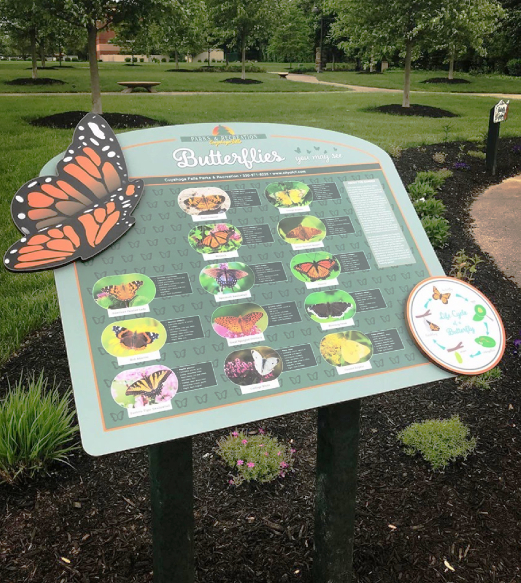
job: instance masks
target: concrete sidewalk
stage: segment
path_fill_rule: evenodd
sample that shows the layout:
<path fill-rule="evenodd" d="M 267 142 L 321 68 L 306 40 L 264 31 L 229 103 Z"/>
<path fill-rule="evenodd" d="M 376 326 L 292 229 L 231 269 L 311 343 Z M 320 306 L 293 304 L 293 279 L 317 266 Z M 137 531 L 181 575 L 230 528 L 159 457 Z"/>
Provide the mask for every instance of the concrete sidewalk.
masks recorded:
<path fill-rule="evenodd" d="M 489 188 L 475 200 L 471 208 L 471 215 L 474 220 L 474 236 L 481 249 L 492 256 L 500 269 L 508 276 L 512 277 L 521 288 L 521 254 L 517 245 L 521 238 L 521 175 L 517 175 Z"/>

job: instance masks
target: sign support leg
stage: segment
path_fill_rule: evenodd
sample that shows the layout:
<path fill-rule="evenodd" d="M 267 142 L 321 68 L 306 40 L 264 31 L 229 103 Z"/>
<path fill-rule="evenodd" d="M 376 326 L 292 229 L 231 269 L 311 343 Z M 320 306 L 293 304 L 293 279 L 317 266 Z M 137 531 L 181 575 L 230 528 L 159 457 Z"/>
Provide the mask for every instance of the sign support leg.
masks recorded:
<path fill-rule="evenodd" d="M 313 583 L 350 583 L 352 576 L 354 525 L 359 434 L 360 399 L 355 399 L 350 401 L 322 407 L 318 411 L 316 499 L 315 497 L 315 552 L 313 566 Z"/>
<path fill-rule="evenodd" d="M 194 549 L 193 536 L 194 530 L 193 497 L 192 437 L 179 439 L 149 446 L 152 518 L 154 583 L 194 583 Z"/>
<path fill-rule="evenodd" d="M 489 124 L 486 151 L 486 168 L 489 173 L 494 176 L 497 170 L 497 156 L 500 127 L 500 123 L 494 123 L 494 107 L 490 111 Z"/>

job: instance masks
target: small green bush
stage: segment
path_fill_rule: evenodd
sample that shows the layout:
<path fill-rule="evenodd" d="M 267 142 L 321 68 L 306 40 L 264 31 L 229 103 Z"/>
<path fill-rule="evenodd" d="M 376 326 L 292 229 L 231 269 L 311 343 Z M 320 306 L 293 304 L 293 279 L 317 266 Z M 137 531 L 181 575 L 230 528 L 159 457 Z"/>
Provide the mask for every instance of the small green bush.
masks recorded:
<path fill-rule="evenodd" d="M 467 255 L 464 249 L 460 249 L 453 258 L 451 268 L 449 275 L 456 278 L 470 283 L 472 282 L 477 271 L 477 266 L 485 261 L 476 254 L 472 257 Z"/>
<path fill-rule="evenodd" d="M 140 59 L 139 57 L 139 62 L 144 63 L 145 61 L 145 60 L 142 56 Z"/>
<path fill-rule="evenodd" d="M 424 200 L 419 199 L 413 203 L 415 209 L 420 219 L 424 217 L 442 217 L 446 211 L 446 207 L 443 202 L 437 199 L 433 198 L 428 199 Z"/>
<path fill-rule="evenodd" d="M 131 57 L 125 57 L 125 59 L 124 59 L 126 63 L 130 63 L 131 61 Z"/>
<path fill-rule="evenodd" d="M 453 175 L 452 171 L 445 169 L 437 171 L 426 171 L 417 173 L 415 180 L 415 184 L 426 184 L 430 185 L 433 189 L 438 190 L 444 184 L 445 180 Z"/>
<path fill-rule="evenodd" d="M 500 367 L 496 367 L 480 375 L 464 376 L 457 377 L 457 381 L 461 386 L 463 388 L 469 388 L 467 389 L 477 388 L 483 390 L 490 390 L 493 383 L 500 379 L 502 375 Z"/>
<path fill-rule="evenodd" d="M 519 58 L 515 58 L 509 60 L 506 65 L 509 75 L 514 76 L 521 76 L 521 59 Z"/>
<path fill-rule="evenodd" d="M 238 472 L 229 483 L 239 486 L 242 482 L 255 480 L 264 483 L 269 482 L 279 477 L 283 477 L 292 468 L 293 462 L 292 456 L 295 451 L 280 443 L 276 438 L 265 434 L 261 431 L 258 435 L 248 435 L 243 432 L 235 431 L 219 440 L 217 451 L 229 467 Z"/>
<path fill-rule="evenodd" d="M 410 184 L 408 188 L 409 196 L 413 202 L 420 199 L 432 198 L 435 194 L 435 190 L 430 184 L 422 182 L 415 182 Z"/>
<path fill-rule="evenodd" d="M 47 391 L 48 383 L 42 372 L 36 379 L 33 375 L 25 382 L 21 378 L 0 403 L 0 479 L 8 483 L 13 483 L 24 476 L 31 476 L 55 461 L 65 462 L 69 453 L 78 447 L 72 441 L 79 427 L 72 425 L 74 411 L 69 409 L 70 391 L 61 398 L 56 386 Z"/>
<path fill-rule="evenodd" d="M 165 63 L 167 62 L 167 58 L 163 57 L 161 60 L 161 62 Z"/>
<path fill-rule="evenodd" d="M 414 455 L 420 453 L 426 461 L 430 463 L 433 469 L 441 469 L 447 466 L 449 462 L 461 457 L 465 459 L 476 448 L 476 438 L 468 438 L 469 430 L 456 415 L 448 419 L 442 420 L 436 419 L 428 420 L 418 423 L 413 423 L 399 433 L 397 438 L 404 444 L 407 455 Z"/>
<path fill-rule="evenodd" d="M 450 234 L 449 223 L 445 218 L 424 216 L 421 220 L 422 224 L 431 243 L 434 248 L 442 248 L 447 242 Z"/>

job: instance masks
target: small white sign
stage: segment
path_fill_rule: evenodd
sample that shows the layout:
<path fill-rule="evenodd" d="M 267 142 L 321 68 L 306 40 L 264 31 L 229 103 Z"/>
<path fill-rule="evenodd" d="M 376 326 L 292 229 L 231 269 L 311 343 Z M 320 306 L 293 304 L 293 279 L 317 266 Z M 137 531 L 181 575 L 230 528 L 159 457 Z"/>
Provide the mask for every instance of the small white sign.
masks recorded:
<path fill-rule="evenodd" d="M 279 207 L 280 214 L 289 214 L 301 212 L 307 212 L 311 211 L 309 205 L 305 206 L 291 207 L 289 208 Z"/>
<path fill-rule="evenodd" d="M 263 332 L 259 334 L 234 338 L 226 338 L 229 347 L 260 342 L 265 340 Z"/>
<path fill-rule="evenodd" d="M 344 366 L 340 367 L 336 367 L 339 375 L 354 373 L 360 371 L 373 369 L 369 360 L 367 362 Z"/>
<path fill-rule="evenodd" d="M 306 288 L 309 289 L 313 289 L 322 288 L 330 286 L 334 286 L 338 285 L 338 281 L 336 277 L 335 279 L 324 280 L 313 282 L 305 282 Z"/>
<path fill-rule="evenodd" d="M 147 304 L 145 305 L 119 309 L 109 309 L 107 310 L 109 317 L 117 317 L 136 314 L 141 313 L 146 313 L 150 311 L 149 305 Z"/>
<path fill-rule="evenodd" d="M 324 244 L 322 240 L 317 242 L 305 242 L 291 245 L 293 250 L 298 251 L 307 249 L 324 248 Z"/>
<path fill-rule="evenodd" d="M 222 212 L 218 213 L 202 215 L 192 215 L 192 218 L 194 222 L 198 222 L 218 220 L 223 220 L 227 218 L 226 216 L 226 212 Z"/>
<path fill-rule="evenodd" d="M 260 391 L 271 389 L 279 388 L 279 383 L 278 379 L 274 380 L 256 384 L 245 386 L 240 386 L 242 394 L 248 394 Z"/>
<path fill-rule="evenodd" d="M 133 418 L 148 415 L 155 413 L 172 410 L 172 404 L 171 400 L 151 405 L 147 405 L 143 407 L 131 408 L 127 408 L 129 418 Z"/>
<path fill-rule="evenodd" d="M 493 122 L 498 123 L 502 122 L 506 120 L 508 116 L 509 100 L 506 102 L 502 100 L 494 107 L 494 111 Z"/>
<path fill-rule="evenodd" d="M 215 294 L 215 300 L 218 302 L 228 301 L 249 298 L 251 297 L 251 293 L 248 289 L 247 291 L 234 293 L 221 293 Z"/>
<path fill-rule="evenodd" d="M 119 366 L 123 366 L 127 365 L 156 360 L 159 360 L 161 357 L 159 350 L 151 353 L 135 355 L 126 357 L 117 357 L 117 361 Z"/>
<path fill-rule="evenodd" d="M 238 250 L 220 253 L 202 254 L 205 261 L 211 261 L 230 258 L 239 257 Z"/>
<path fill-rule="evenodd" d="M 322 330 L 327 331 L 325 330 L 330 330 L 345 327 L 353 326 L 355 321 L 351 318 L 339 321 L 326 323 L 320 323 Z"/>

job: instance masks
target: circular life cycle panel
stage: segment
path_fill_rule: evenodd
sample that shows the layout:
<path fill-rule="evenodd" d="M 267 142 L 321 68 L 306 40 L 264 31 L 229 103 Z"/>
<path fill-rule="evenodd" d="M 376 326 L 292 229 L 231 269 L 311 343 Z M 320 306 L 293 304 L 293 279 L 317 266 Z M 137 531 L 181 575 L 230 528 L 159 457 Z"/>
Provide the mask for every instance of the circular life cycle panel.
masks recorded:
<path fill-rule="evenodd" d="M 473 375 L 481 374 L 491 369 L 499 363 L 505 350 L 505 332 L 501 318 L 491 302 L 478 290 L 466 282 L 450 277 L 434 277 L 425 280 L 416 285 L 409 296 L 406 309 L 407 322 L 412 336 L 426 356 L 440 366 L 458 374 Z"/>

